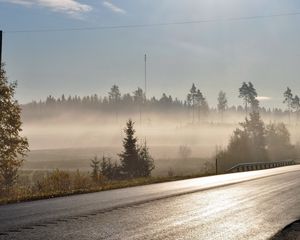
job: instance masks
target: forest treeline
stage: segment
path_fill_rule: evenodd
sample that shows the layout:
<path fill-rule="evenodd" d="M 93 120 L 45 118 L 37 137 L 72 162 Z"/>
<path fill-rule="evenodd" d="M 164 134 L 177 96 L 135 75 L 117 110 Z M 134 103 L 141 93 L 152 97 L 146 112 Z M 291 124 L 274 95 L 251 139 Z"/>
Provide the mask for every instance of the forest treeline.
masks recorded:
<path fill-rule="evenodd" d="M 237 106 L 233 105 L 229 105 L 225 91 L 220 91 L 217 97 L 217 107 L 212 107 L 208 103 L 204 93 L 193 84 L 186 94 L 186 99 L 182 100 L 167 94 L 163 93 L 160 98 L 152 97 L 146 99 L 143 89 L 138 88 L 131 93 L 122 93 L 117 85 L 113 85 L 105 97 L 95 94 L 88 96 L 69 96 L 63 95 L 57 98 L 50 95 L 45 100 L 35 101 L 22 105 L 23 117 L 27 119 L 38 117 L 51 117 L 51 116 L 72 111 L 99 113 L 106 113 L 116 117 L 123 114 L 139 114 L 143 112 L 166 115 L 171 114 L 176 114 L 181 115 L 185 114 L 190 116 L 191 121 L 195 122 L 205 120 L 210 115 L 219 115 L 222 120 L 226 114 L 243 114 L 248 112 L 249 101 L 256 101 L 257 95 L 250 97 L 254 90 L 252 82 L 244 83 L 240 89 L 240 93 L 239 97 L 243 99 L 243 104 Z M 283 102 L 287 104 L 287 109 L 275 108 L 267 108 L 257 105 L 258 110 L 263 116 L 276 117 L 281 117 L 290 116 L 292 112 L 299 113 L 300 109 L 300 101 L 298 95 L 294 96 L 288 87 L 283 96 Z"/>

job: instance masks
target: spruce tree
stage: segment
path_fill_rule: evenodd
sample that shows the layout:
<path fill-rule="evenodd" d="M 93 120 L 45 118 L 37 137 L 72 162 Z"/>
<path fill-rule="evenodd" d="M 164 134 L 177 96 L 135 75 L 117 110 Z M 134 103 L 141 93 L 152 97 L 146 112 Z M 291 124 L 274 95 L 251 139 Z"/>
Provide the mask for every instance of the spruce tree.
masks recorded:
<path fill-rule="evenodd" d="M 110 158 L 103 156 L 102 161 L 100 164 L 100 171 L 101 175 L 105 177 L 108 180 L 114 180 L 121 179 L 122 177 L 120 173 L 120 166 L 116 163 L 118 162 L 112 163 L 111 158 Z"/>
<path fill-rule="evenodd" d="M 91 163 L 90 165 L 92 169 L 92 171 L 91 175 L 92 179 L 94 182 L 98 182 L 99 180 L 99 169 L 100 161 L 99 161 L 97 156 L 95 156 L 92 160 L 91 158 Z"/>
<path fill-rule="evenodd" d="M 134 127 L 134 123 L 131 119 L 127 122 L 127 126 L 124 130 L 126 136 L 123 141 L 124 150 L 120 155 L 119 153 L 121 165 L 120 167 L 116 165 L 113 167 L 114 177 L 118 178 L 123 177 L 127 178 L 148 177 L 150 176 L 152 171 L 155 167 L 154 165 L 154 161 L 150 154 L 149 149 L 146 142 L 140 146 L 137 145 L 137 138 L 134 136 L 135 132 Z"/>
<path fill-rule="evenodd" d="M 20 136 L 22 122 L 21 121 L 21 109 L 18 103 L 14 98 L 15 90 L 17 86 L 16 82 L 12 83 L 9 83 L 6 76 L 6 73 L 3 66 L 1 66 L 0 75 L 0 184 L 5 189 L 9 189 L 15 182 L 17 178 L 17 173 L 23 162 L 25 157 L 28 150 L 28 140 L 24 137 Z"/>
<path fill-rule="evenodd" d="M 141 147 L 140 145 L 138 153 L 139 159 L 139 167 L 138 165 L 139 172 L 139 176 L 142 177 L 147 177 L 151 176 L 151 173 L 154 168 L 155 168 L 154 161 L 151 155 L 150 154 L 149 149 L 145 140 L 145 142 Z"/>
<path fill-rule="evenodd" d="M 139 157 L 137 143 L 137 139 L 134 135 L 135 133 L 134 126 L 134 122 L 130 119 L 129 119 L 126 125 L 128 126 L 124 129 L 126 136 L 123 141 L 123 146 L 124 150 L 120 155 L 119 153 L 120 158 L 122 171 L 125 177 L 127 178 L 131 178 L 138 177 L 139 175 L 139 168 L 138 170 L 139 162 Z"/>

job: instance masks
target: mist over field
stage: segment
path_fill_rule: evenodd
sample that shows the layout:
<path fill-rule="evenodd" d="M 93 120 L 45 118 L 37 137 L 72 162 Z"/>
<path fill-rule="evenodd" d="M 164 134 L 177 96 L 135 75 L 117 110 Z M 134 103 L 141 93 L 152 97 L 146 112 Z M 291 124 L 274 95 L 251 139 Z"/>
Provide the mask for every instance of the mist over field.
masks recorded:
<path fill-rule="evenodd" d="M 74 170 L 78 169 L 90 172 L 90 160 L 96 155 L 100 157 L 104 156 L 109 157 L 114 161 L 118 160 L 118 155 L 122 150 L 122 141 L 124 137 L 124 129 L 126 121 L 130 118 L 135 122 L 136 135 L 140 144 L 146 141 L 155 160 L 156 167 L 153 175 L 166 175 L 170 168 L 179 174 L 189 174 L 203 172 L 204 168 L 208 168 L 213 172 L 217 150 L 226 148 L 230 138 L 234 131 L 245 118 L 245 113 L 225 113 L 222 121 L 219 114 L 213 111 L 200 121 L 196 120 L 192 123 L 192 112 L 179 113 L 173 112 L 166 114 L 161 113 L 157 114 L 145 112 L 129 114 L 123 113 L 119 115 L 98 112 L 78 111 L 71 111 L 66 108 L 63 112 L 59 111 L 47 117 L 38 118 L 34 117 L 25 109 L 24 116 L 23 134 L 28 137 L 31 150 L 23 169 L 48 170 L 57 169 Z M 288 115 L 274 117 L 272 114 L 264 113 L 262 117 L 265 123 L 286 121 L 291 134 L 292 144 L 299 143 L 299 126 L 295 123 L 288 125 Z M 179 150 L 182 145 L 191 150 L 187 157 L 183 157 Z"/>
<path fill-rule="evenodd" d="M 296 157 L 300 140 L 298 124 L 300 108 L 300 99 L 289 87 L 284 93 L 284 101 L 287 105 L 286 109 L 275 108 L 271 109 L 263 107 L 259 101 L 264 101 L 265 97 L 260 97 L 252 83 L 243 82 L 236 95 L 241 99 L 241 106 L 229 105 L 227 93 L 220 91 L 217 99 L 218 103 L 216 107 L 209 104 L 205 95 L 194 83 L 187 93 L 185 101 L 164 93 L 160 98 L 146 96 L 146 92 L 139 87 L 131 93 L 122 93 L 117 85 L 113 85 L 107 95 L 69 96 L 54 97 L 50 95 L 43 101 L 33 101 L 22 106 L 23 134 L 28 137 L 31 151 L 23 168 L 29 170 L 50 170 L 57 169 L 89 171 L 91 159 L 95 157 L 108 159 L 118 165 L 120 160 L 120 154 L 124 148 L 124 141 L 128 133 L 124 132 L 129 120 L 132 120 L 138 146 L 147 146 L 155 162 L 154 174 L 158 175 L 189 174 L 214 174 L 218 171 L 225 172 L 237 164 L 250 162 L 281 161 Z"/>
<path fill-rule="evenodd" d="M 94 118 L 82 118 L 74 116 L 68 118 L 47 120 L 43 120 L 38 122 L 24 122 L 24 134 L 30 139 L 31 150 L 40 149 L 75 148 L 100 147 L 106 147 L 121 148 L 121 143 L 124 136 L 123 130 L 126 122 L 130 117 L 123 118 L 118 120 L 98 117 Z M 157 148 L 154 154 L 158 156 L 163 156 L 168 153 L 168 157 L 175 157 L 176 153 L 162 150 L 165 147 L 174 147 L 182 145 L 187 145 L 193 148 L 193 155 L 200 155 L 209 156 L 216 145 L 226 145 L 229 137 L 232 131 L 237 125 L 237 123 L 226 123 L 222 124 L 213 122 L 208 122 L 196 124 L 192 124 L 178 119 L 167 119 L 150 117 L 141 123 L 138 117 L 132 119 L 135 123 L 135 127 L 139 140 L 144 141 L 146 138 L 148 145 Z"/>

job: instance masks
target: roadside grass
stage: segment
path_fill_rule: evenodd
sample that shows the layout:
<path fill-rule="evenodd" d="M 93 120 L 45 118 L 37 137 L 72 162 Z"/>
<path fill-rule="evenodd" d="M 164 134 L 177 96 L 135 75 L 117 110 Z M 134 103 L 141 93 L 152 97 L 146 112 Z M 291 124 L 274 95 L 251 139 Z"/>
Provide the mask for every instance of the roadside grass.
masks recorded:
<path fill-rule="evenodd" d="M 0 205 L 45 199 L 89 193 L 151 184 L 180 180 L 206 176 L 210 175 L 215 172 L 213 163 L 208 159 L 202 158 L 190 158 L 186 159 L 174 158 L 159 159 L 155 161 L 156 168 L 154 170 L 151 177 L 126 180 L 119 180 L 109 181 L 103 178 L 99 181 L 94 183 L 90 175 L 90 162 L 79 158 L 75 161 L 72 154 L 67 160 L 61 161 L 61 152 L 51 151 L 50 157 L 40 161 L 37 160 L 40 156 L 38 151 L 37 159 L 28 160 L 24 168 L 19 171 L 19 175 L 17 183 L 8 191 L 0 191 Z M 79 170 L 73 169 L 77 166 Z M 59 160 L 60 164 L 56 164 Z"/>
<path fill-rule="evenodd" d="M 52 179 L 50 180 L 55 182 L 56 186 L 50 186 L 40 187 L 44 184 L 38 181 L 34 186 L 22 186 L 18 184 L 13 187 L 10 191 L 5 194 L 0 194 L 0 205 L 30 201 L 55 198 L 75 195 L 82 194 L 98 192 L 116 189 L 146 185 L 158 183 L 168 182 L 207 176 L 211 174 L 197 174 L 181 176 L 152 177 L 126 180 L 114 181 L 103 181 L 98 183 L 94 183 L 84 175 L 78 177 L 84 179 L 85 183 L 80 186 L 75 186 L 76 178 L 68 184 L 68 179 L 72 179 L 65 176 L 72 176 L 68 172 L 56 170 L 52 175 Z M 49 184 L 49 178 L 50 177 L 46 178 L 44 183 L 48 184 Z M 63 186 L 59 185 L 62 183 L 65 185 Z M 56 175 L 53 180 L 54 173 Z M 64 182 L 66 180 L 67 184 Z M 76 174 L 81 173 L 77 172 Z"/>

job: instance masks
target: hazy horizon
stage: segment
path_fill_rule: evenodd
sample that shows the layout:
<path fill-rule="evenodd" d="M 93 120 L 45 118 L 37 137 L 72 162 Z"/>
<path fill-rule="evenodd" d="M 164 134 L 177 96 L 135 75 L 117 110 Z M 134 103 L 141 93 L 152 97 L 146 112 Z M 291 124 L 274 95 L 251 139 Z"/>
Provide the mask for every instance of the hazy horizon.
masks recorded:
<path fill-rule="evenodd" d="M 166 0 L 162 2 L 125 0 L 103 1 L 96 2 L 82 1 L 54 2 L 50 4 L 44 1 L 22 1 L 0 0 L 0 28 L 4 31 L 3 56 L 10 81 L 18 80 L 17 99 L 22 103 L 43 99 L 48 95 L 59 96 L 63 93 L 67 95 L 88 95 L 96 93 L 104 96 L 113 84 L 119 85 L 122 92 L 128 92 L 138 87 L 144 87 L 144 53 L 148 54 L 148 96 L 159 96 L 164 92 L 183 100 L 192 83 L 196 84 L 206 97 L 210 105 L 215 106 L 218 92 L 222 90 L 227 93 L 230 106 L 242 103 L 238 97 L 238 89 L 243 81 L 253 81 L 260 96 L 267 97 L 260 105 L 267 107 L 283 107 L 282 94 L 288 85 L 296 95 L 300 93 L 298 81 L 300 52 L 299 46 L 300 34 L 298 26 L 300 3 L 294 0 L 282 1 L 260 0 L 240 2 L 236 0 L 225 1 L 191 0 L 183 2 L 176 0 Z M 121 29 L 114 29 L 83 31 L 50 31 L 54 29 L 91 28 L 99 26 L 110 26 L 193 21 L 214 19 L 217 21 L 189 24 Z M 262 18 L 254 16 L 270 16 L 278 14 L 288 15 Z M 228 21 L 225 19 L 254 17 L 253 18 Z M 38 32 L 25 31 L 34 29 L 46 31 Z"/>

